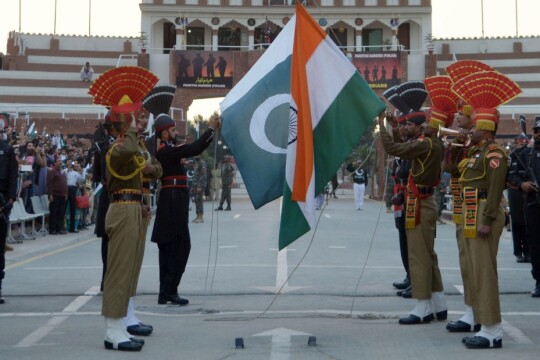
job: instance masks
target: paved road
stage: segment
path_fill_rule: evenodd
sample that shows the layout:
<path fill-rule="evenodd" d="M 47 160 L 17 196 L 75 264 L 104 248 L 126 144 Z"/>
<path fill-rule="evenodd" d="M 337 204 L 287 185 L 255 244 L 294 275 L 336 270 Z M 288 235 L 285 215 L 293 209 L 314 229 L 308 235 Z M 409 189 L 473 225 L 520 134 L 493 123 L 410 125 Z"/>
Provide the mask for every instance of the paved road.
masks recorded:
<path fill-rule="evenodd" d="M 190 299 L 190 306 L 182 307 L 157 305 L 158 277 L 157 247 L 148 240 L 137 299 L 137 315 L 156 329 L 140 354 L 128 354 L 104 350 L 102 341 L 104 331 L 99 290 L 101 272 L 100 241 L 88 231 L 62 236 L 49 236 L 14 246 L 16 251 L 7 253 L 8 262 L 4 290 L 7 303 L 0 306 L 0 359 L 111 359 L 143 356 L 158 359 L 426 359 L 510 359 L 533 359 L 540 351 L 540 300 L 531 298 L 530 291 L 533 285 L 529 264 L 516 264 L 513 257 L 510 233 L 504 232 L 499 249 L 499 272 L 505 335 L 502 350 L 467 351 L 460 342 L 462 335 L 446 333 L 444 321 L 409 327 L 397 325 L 397 318 L 412 309 L 415 301 L 397 298 L 391 283 L 404 277 L 399 255 L 397 235 L 391 214 L 387 214 L 383 203 L 367 200 L 365 211 L 355 211 L 351 194 L 345 190 L 321 212 L 318 228 L 291 245 L 287 251 L 278 252 L 279 202 L 273 202 L 255 212 L 245 195 L 235 195 L 231 212 L 211 212 L 211 202 L 205 202 L 205 224 L 191 224 L 192 252 L 181 288 L 181 295 Z M 459 317 L 463 309 L 460 287 L 461 283 L 453 225 L 439 225 L 436 246 L 444 282 L 451 320 Z M 235 349 L 235 338 L 243 338 L 245 349 Z M 308 346 L 309 335 L 316 337 L 316 346 Z"/>

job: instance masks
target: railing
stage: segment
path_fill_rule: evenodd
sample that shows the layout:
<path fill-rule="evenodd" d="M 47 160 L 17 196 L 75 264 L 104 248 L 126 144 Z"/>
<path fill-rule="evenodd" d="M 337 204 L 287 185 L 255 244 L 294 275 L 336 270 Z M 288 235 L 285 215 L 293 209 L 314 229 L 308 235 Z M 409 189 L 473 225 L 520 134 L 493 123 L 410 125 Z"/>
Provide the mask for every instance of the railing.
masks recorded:
<path fill-rule="evenodd" d="M 98 119 L 104 118 L 107 112 L 106 107 L 95 105 L 73 105 L 51 104 L 26 104 L 22 105 L 0 104 L 0 112 L 6 112 L 13 116 L 15 123 L 22 118 L 22 120 L 29 124 L 31 112 L 52 114 L 56 113 L 61 114 L 61 118 L 65 119 L 66 113 L 75 114 L 96 114 Z"/>
<path fill-rule="evenodd" d="M 135 60 L 135 65 L 137 62 L 137 55 L 135 54 L 121 54 L 118 59 L 117 62 L 116 67 L 118 67 L 122 66 L 121 64 L 122 60 L 131 59 L 131 60 Z"/>

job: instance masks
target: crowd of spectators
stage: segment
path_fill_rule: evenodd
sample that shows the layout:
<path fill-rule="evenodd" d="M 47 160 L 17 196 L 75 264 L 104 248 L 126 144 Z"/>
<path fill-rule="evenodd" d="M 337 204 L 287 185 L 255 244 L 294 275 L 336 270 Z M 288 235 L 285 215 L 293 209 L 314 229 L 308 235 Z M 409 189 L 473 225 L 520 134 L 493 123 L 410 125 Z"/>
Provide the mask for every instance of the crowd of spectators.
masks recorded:
<path fill-rule="evenodd" d="M 35 196 L 41 197 L 46 194 L 49 204 L 49 221 L 48 232 L 52 235 L 59 235 L 86 229 L 94 223 L 99 193 L 94 196 L 95 185 L 92 178 L 93 168 L 93 153 L 90 139 L 65 136 L 57 130 L 50 135 L 45 127 L 38 132 L 32 127 L 27 130 L 27 125 L 23 123 L 18 130 L 10 128 L 6 129 L 10 143 L 13 147 L 19 164 L 18 191 L 18 198 L 22 199 L 26 212 L 31 214 L 36 212 L 33 208 L 31 198 Z M 90 200 L 90 207 L 84 208 L 77 208 L 76 197 L 81 195 L 87 195 Z"/>

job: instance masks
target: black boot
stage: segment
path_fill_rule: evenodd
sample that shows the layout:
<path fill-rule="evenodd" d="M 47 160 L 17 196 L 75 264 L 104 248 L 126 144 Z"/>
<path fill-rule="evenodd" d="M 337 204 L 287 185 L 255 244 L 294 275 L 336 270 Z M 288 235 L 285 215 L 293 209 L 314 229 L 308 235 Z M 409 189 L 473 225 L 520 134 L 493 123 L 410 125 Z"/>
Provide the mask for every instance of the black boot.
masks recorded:
<path fill-rule="evenodd" d="M 4 304 L 5 302 L 4 298 L 2 296 L 2 291 L 0 287 L 0 304 Z"/>
<path fill-rule="evenodd" d="M 222 211 L 223 209 L 222 205 L 224 204 L 220 203 L 219 207 L 214 210 L 217 211 Z"/>
<path fill-rule="evenodd" d="M 226 211 L 230 211 L 231 209 L 231 208 L 230 204 L 228 204 L 226 209 L 224 210 Z"/>

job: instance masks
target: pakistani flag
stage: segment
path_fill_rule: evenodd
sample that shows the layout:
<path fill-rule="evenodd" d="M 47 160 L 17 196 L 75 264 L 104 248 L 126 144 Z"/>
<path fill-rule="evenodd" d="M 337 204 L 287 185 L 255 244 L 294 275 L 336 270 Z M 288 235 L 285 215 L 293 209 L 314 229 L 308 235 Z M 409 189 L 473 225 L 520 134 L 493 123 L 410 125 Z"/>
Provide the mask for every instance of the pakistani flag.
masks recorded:
<path fill-rule="evenodd" d="M 351 63 L 324 31 L 307 12 L 300 3 L 296 1 L 296 19 L 292 62 L 291 67 L 291 127 L 289 134 L 286 163 L 286 180 L 283 196 L 283 204 L 279 237 L 279 248 L 283 249 L 312 228 L 315 223 L 314 197 L 320 193 L 360 139 L 366 128 L 380 112 L 385 109 L 385 105 L 369 87 Z"/>
<path fill-rule="evenodd" d="M 234 156 L 252 202 L 256 209 L 281 196 L 283 192 L 289 126 L 290 92 L 290 79 L 292 48 L 295 22 L 293 18 L 285 27 L 272 44 L 243 78 L 229 93 L 220 104 L 222 123 L 222 134 Z"/>

